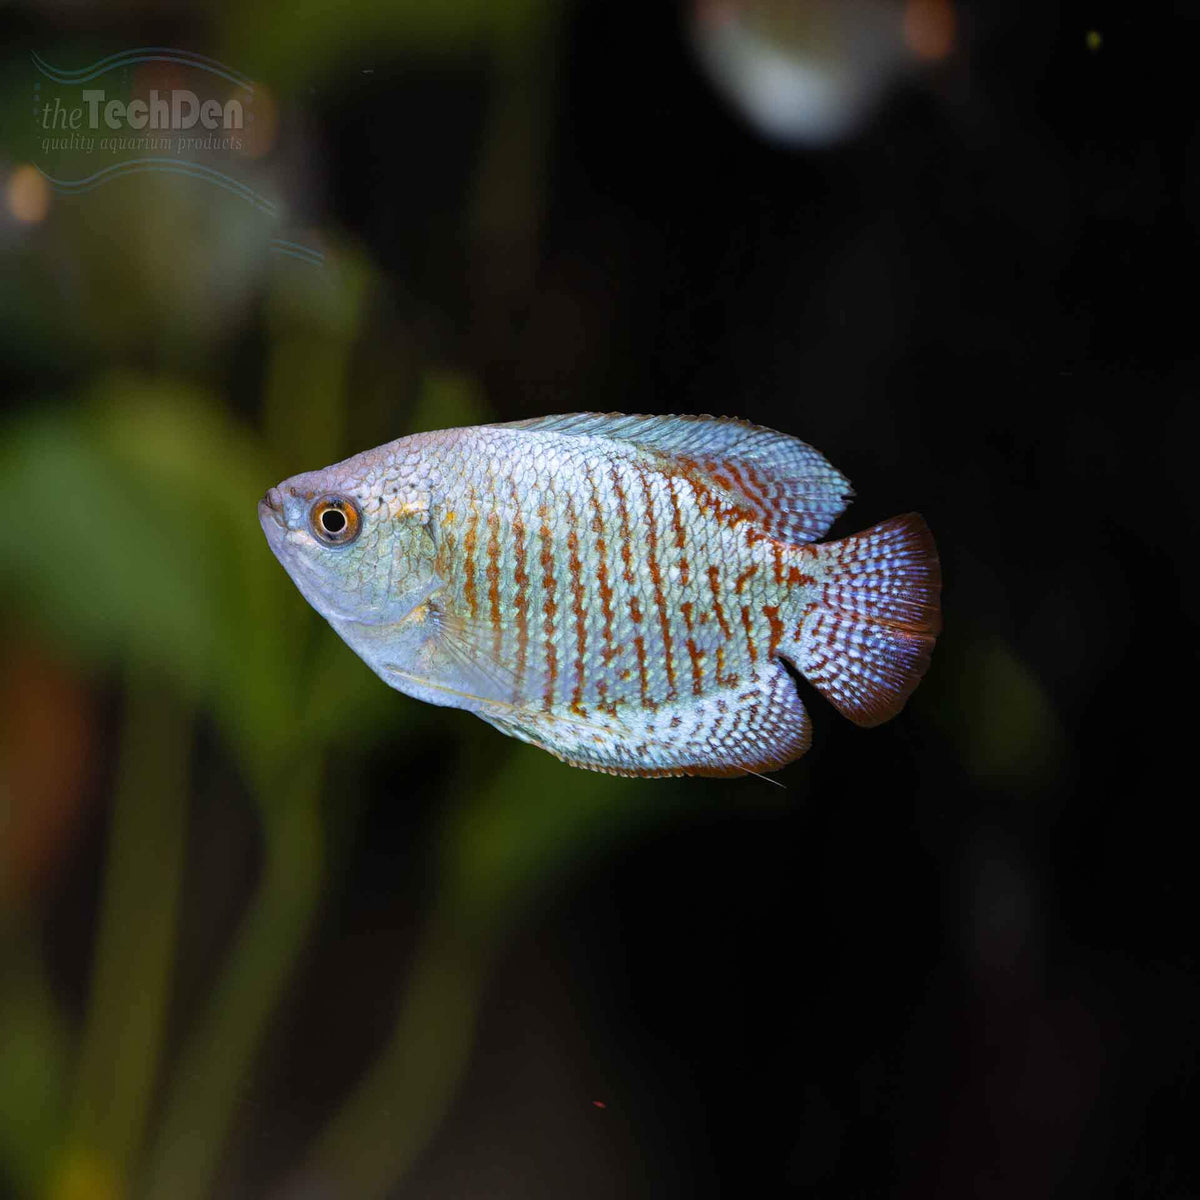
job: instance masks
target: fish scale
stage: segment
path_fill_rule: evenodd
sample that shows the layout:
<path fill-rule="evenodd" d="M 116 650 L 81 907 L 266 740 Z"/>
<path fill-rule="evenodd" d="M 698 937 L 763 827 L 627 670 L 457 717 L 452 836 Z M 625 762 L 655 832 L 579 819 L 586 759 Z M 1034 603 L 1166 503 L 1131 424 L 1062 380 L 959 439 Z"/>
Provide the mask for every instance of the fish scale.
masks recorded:
<path fill-rule="evenodd" d="M 913 513 L 841 541 L 815 545 L 851 494 L 845 479 L 805 442 L 745 422 L 716 418 L 573 414 L 522 422 L 416 435 L 280 484 L 259 507 L 270 545 L 305 595 L 382 679 L 423 700 L 469 709 L 502 730 L 581 766 L 627 774 L 730 774 L 774 769 L 805 751 L 812 737 L 809 720 L 784 659 L 859 724 L 875 724 L 898 711 L 924 672 L 939 624 L 937 555 L 924 523 Z M 330 543 L 313 515 L 332 503 L 354 520 L 354 537 Z"/>
<path fill-rule="evenodd" d="M 461 574 L 450 567 L 445 609 L 482 620 L 482 597 L 497 592 L 488 619 L 502 612 L 532 623 L 535 649 L 553 680 L 547 710 L 636 705 L 651 710 L 680 696 L 680 676 L 694 676 L 686 642 L 694 644 L 702 688 L 714 680 L 715 649 L 722 645 L 726 682 L 736 682 L 745 659 L 754 660 L 754 640 L 743 632 L 749 613 L 760 614 L 764 592 L 761 586 L 744 587 L 765 563 L 763 547 L 705 520 L 689 481 L 621 460 L 606 462 L 599 474 L 590 468 L 587 454 L 554 455 L 549 447 L 544 466 L 555 483 L 530 478 L 533 467 L 509 468 L 503 481 L 486 472 L 467 477 L 446 498 L 455 523 L 460 506 L 470 513 L 464 553 L 449 557 L 462 564 Z M 742 626 L 729 626 L 727 636 L 715 617 L 713 588 L 699 586 L 715 570 L 719 608 L 744 614 Z M 501 639 L 497 657 L 516 654 L 521 622 L 505 619 L 493 633 Z M 520 588 L 517 563 L 533 557 L 541 565 L 531 587 Z M 494 553 L 483 554 L 481 528 L 488 521 L 497 530 Z M 638 531 L 645 537 L 645 553 L 634 556 Z M 604 589 L 610 591 L 611 624 L 605 613 Z M 641 691 L 641 663 L 645 663 L 646 689 Z M 600 514 L 589 526 L 582 513 Z M 523 555 L 516 548 L 520 530 Z"/>

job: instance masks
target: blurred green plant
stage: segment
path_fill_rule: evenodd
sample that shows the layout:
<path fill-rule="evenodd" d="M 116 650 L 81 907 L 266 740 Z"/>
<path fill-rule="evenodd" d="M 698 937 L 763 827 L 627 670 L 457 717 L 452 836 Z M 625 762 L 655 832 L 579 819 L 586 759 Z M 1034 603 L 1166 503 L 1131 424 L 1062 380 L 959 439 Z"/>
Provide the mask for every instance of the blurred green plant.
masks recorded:
<path fill-rule="evenodd" d="M 467 1064 L 478 1007 L 488 968 L 526 907 L 583 858 L 605 853 L 612 843 L 638 829 L 680 815 L 686 791 L 669 785 L 646 804 L 644 783 L 574 770 L 527 746 L 518 746 L 481 788 L 464 787 L 442 823 L 440 846 L 440 891 L 415 954 L 410 982 L 389 1040 L 317 1142 L 285 1195 L 332 1194 L 381 1199 L 407 1170 L 443 1118 Z"/>
<path fill-rule="evenodd" d="M 209 1195 L 245 1081 L 310 927 L 324 878 L 319 808 L 326 741 L 348 707 L 356 713 L 356 735 L 365 741 L 393 727 L 401 709 L 410 734 L 426 710 L 385 691 L 313 616 L 262 544 L 254 507 L 264 481 L 275 478 L 266 448 L 211 400 L 178 386 L 127 376 L 105 380 L 78 406 L 29 416 L 6 431 L 0 467 L 20 495 L 57 497 L 57 518 L 48 536 L 29 539 L 10 523 L 0 533 L 0 559 L 51 638 L 65 635 L 87 660 L 126 664 L 126 708 L 88 1016 L 72 1072 L 64 1068 L 63 1030 L 34 965 L 9 988 L 0 1009 L 0 1043 L 18 1079 L 30 1076 L 29 1054 L 57 1067 L 39 1076 L 36 1130 L 25 1104 L 0 1109 L 0 1145 L 12 1176 L 31 1184 L 41 1164 L 55 1164 L 31 1190 L 59 1197 L 143 1195 L 181 1200 Z M 447 1108 L 468 1058 L 474 1019 L 489 963 L 529 899 L 579 855 L 673 805 L 635 803 L 629 782 L 575 772 L 534 751 L 517 747 L 481 787 L 464 782 L 444 822 L 440 891 L 390 1041 L 313 1149 L 308 1172 L 358 1196 L 382 1195 L 412 1161 Z M 212 994 L 165 1079 L 160 1060 L 175 947 L 174 918 L 182 875 L 193 713 L 213 712 L 256 797 L 265 841 L 263 878 Z M 464 376 L 446 371 L 429 374 L 420 406 L 464 419 L 478 418 L 479 393 Z M 158 1086 L 166 1097 L 160 1113 L 149 1111 Z"/>
<path fill-rule="evenodd" d="M 345 56 L 410 51 L 426 57 L 458 58 L 534 39 L 550 14 L 562 7 L 561 0 L 510 0 L 502 5 L 480 0 L 458 0 L 454 3 L 431 4 L 407 0 L 385 7 L 362 0 L 332 9 L 316 0 L 303 0 L 302 4 L 245 6 L 230 11 L 224 30 L 224 53 L 230 61 L 247 64 L 264 77 L 286 82 L 310 81 Z"/>
<path fill-rule="evenodd" d="M 341 705 L 353 706 L 360 735 L 369 739 L 385 717 L 384 694 L 331 637 L 313 637 L 317 624 L 263 545 L 253 505 L 267 484 L 285 474 L 272 455 L 341 444 L 348 348 L 357 332 L 366 272 L 345 254 L 315 285 L 306 267 L 285 267 L 274 288 L 265 436 L 258 438 L 227 414 L 215 399 L 175 382 L 115 373 L 74 404 L 67 398 L 8 426 L 0 447 L 0 472 L 21 495 L 47 497 L 55 516 L 34 539 L 11 525 L 0 533 L 0 573 L 51 643 L 64 641 L 84 662 L 121 664 L 129 682 L 89 1009 L 71 1088 L 37 1109 L 71 1114 L 49 1147 L 53 1120 L 40 1123 L 41 1145 L 29 1142 L 27 1114 L 1 1112 L 0 1144 L 25 1147 L 14 1171 L 28 1182 L 35 1162 L 55 1164 L 36 1190 L 62 1195 L 126 1195 L 137 1170 L 156 1084 L 173 956 L 173 917 L 181 876 L 193 712 L 212 713 L 258 800 L 267 860 L 262 881 L 208 1009 L 185 1044 L 179 1071 L 169 1080 L 149 1172 L 151 1195 L 206 1195 L 230 1126 L 234 1104 L 310 924 L 323 879 L 318 807 L 324 746 Z M 15 993 L 4 1013 L 27 1010 L 30 986 Z M 14 1032 L 7 1041 L 14 1054 L 23 1041 Z"/>
<path fill-rule="evenodd" d="M 321 818 L 330 743 L 352 710 L 357 744 L 419 733 L 433 711 L 386 690 L 311 611 L 266 549 L 254 505 L 269 483 L 371 443 L 351 423 L 365 412 L 352 395 L 350 368 L 377 273 L 348 247 L 327 247 L 325 268 L 267 261 L 254 220 L 176 179 L 146 180 L 144 217 L 123 183 L 64 206 L 6 264 L 0 290 L 13 348 L 36 375 L 68 346 L 75 364 L 91 363 L 93 382 L 81 394 L 43 396 L 0 428 L 0 470 L 14 496 L 34 497 L 47 516 L 34 535 L 22 521 L 0 522 L 0 580 L 38 639 L 80 666 L 124 683 L 87 1011 L 79 1029 L 59 1007 L 34 932 L 35 916 L 20 898 L 0 915 L 0 1169 L 22 1194 L 62 1200 L 196 1200 L 213 1195 L 260 1048 L 314 922 L 329 868 Z M 282 1188 L 285 1195 L 322 1184 L 362 1200 L 390 1191 L 435 1131 L 463 1076 L 487 971 L 525 908 L 572 864 L 647 821 L 665 819 L 684 793 L 662 783 L 648 806 L 629 782 L 574 771 L 529 748 L 506 744 L 494 765 L 471 753 L 447 768 L 449 801 L 434 848 L 439 881 L 390 1036 Z M 226 53 L 287 93 L 365 46 L 471 58 L 484 49 L 492 91 L 478 167 L 460 219 L 480 269 L 482 313 L 504 335 L 506 311 L 532 282 L 560 5 L 547 0 L 492 7 L 471 3 L 290 13 L 240 9 L 225 26 Z M 165 1060 L 172 982 L 184 950 L 178 929 L 198 724 L 213 722 L 253 797 L 264 846 L 260 879 L 214 982 L 170 1061 Z M 242 319 L 261 285 L 267 342 L 259 432 L 235 418 L 226 399 L 182 378 L 211 379 L 204 355 Z M 481 388 L 471 373 L 441 365 L 415 370 L 416 390 L 389 402 L 387 436 L 489 419 Z M 63 286 L 91 319 L 55 333 Z M 128 255 L 88 253 L 99 236 L 127 239 Z M 179 246 L 170 230 L 181 221 L 201 233 Z M 497 739 L 464 717 L 463 736 Z"/>
<path fill-rule="evenodd" d="M 947 736 L 965 770 L 982 784 L 995 790 L 1027 794 L 1052 786 L 1069 763 L 1069 745 L 1052 698 L 1041 681 L 1006 642 L 989 632 L 967 630 L 957 633 L 950 631 L 942 640 L 942 651 L 959 665 L 955 671 L 941 674 L 940 688 L 917 690 L 915 705 L 932 727 L 939 728 Z"/>
<path fill-rule="evenodd" d="M 314 623 L 261 543 L 253 506 L 266 481 L 277 478 L 263 446 L 209 400 L 174 385 L 121 376 L 99 385 L 80 407 L 31 416 L 9 430 L 0 453 L 0 468 L 21 494 L 54 497 L 57 519 L 36 539 L 9 528 L 0 535 L 0 561 L 49 638 L 67 637 L 85 659 L 126 664 L 130 683 L 88 1018 L 78 1061 L 69 1133 L 49 1185 L 61 1193 L 125 1194 L 148 1117 L 171 973 L 173 912 L 180 878 L 192 709 L 213 712 L 259 801 L 267 866 L 258 892 L 206 1017 L 185 1046 L 183 1081 L 169 1085 L 156 1168 L 171 1175 L 177 1163 L 189 1182 L 165 1182 L 158 1195 L 206 1194 L 237 1094 L 311 920 L 322 881 L 317 805 L 324 743 L 338 705 L 353 704 L 365 737 L 382 716 L 381 698 L 368 677 L 327 641 L 309 653 Z"/>

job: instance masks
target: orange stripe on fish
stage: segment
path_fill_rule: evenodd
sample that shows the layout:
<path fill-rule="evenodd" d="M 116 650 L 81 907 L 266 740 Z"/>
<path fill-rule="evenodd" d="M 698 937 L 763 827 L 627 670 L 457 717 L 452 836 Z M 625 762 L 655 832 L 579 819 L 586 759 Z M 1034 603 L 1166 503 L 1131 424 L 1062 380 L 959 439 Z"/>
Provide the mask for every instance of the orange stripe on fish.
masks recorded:
<path fill-rule="evenodd" d="M 686 547 L 687 542 L 679 498 L 676 489 L 677 483 L 681 482 L 680 477 L 668 473 L 665 480 L 672 512 L 672 526 L 674 531 L 676 548 L 682 552 Z M 687 587 L 690 579 L 690 564 L 686 554 L 681 553 L 677 561 L 680 574 L 680 586 Z"/>
<path fill-rule="evenodd" d="M 555 599 L 556 579 L 554 573 L 554 546 L 550 523 L 550 510 L 544 501 L 539 507 L 538 514 L 541 523 L 539 531 L 542 546 L 540 558 L 543 574 L 544 656 L 546 665 L 546 676 L 543 705 L 544 711 L 549 712 L 553 706 L 558 673 L 556 648 L 554 644 L 555 618 L 558 606 Z"/>
<path fill-rule="evenodd" d="M 585 676 L 586 636 L 586 615 L 584 605 L 585 593 L 582 578 L 582 565 L 579 555 L 578 514 L 573 500 L 569 494 L 566 499 L 568 563 L 571 578 L 572 610 L 575 619 L 576 633 L 575 685 L 572 694 L 571 709 L 579 715 L 586 716 L 586 712 L 582 707 Z"/>
<path fill-rule="evenodd" d="M 465 564 L 464 593 L 471 618 L 477 615 L 477 595 L 475 577 L 475 564 L 476 534 L 479 517 L 476 491 L 472 486 L 469 495 L 470 516 L 468 520 L 464 541 Z"/>
<path fill-rule="evenodd" d="M 708 569 L 708 574 L 714 606 L 714 612 L 719 625 L 724 636 L 727 640 L 731 635 L 730 628 L 726 620 L 720 594 L 720 567 L 711 565 Z"/>
<path fill-rule="evenodd" d="M 632 638 L 638 667 L 641 703 L 643 708 L 654 710 L 657 706 L 648 693 L 648 682 L 646 656 L 644 638 L 639 635 Z"/>
<path fill-rule="evenodd" d="M 780 619 L 778 606 L 770 605 L 764 605 L 761 610 L 768 622 L 770 631 L 769 640 L 769 647 L 767 653 L 768 658 L 774 657 L 783 637 L 784 627 Z"/>
<path fill-rule="evenodd" d="M 693 684 L 693 696 L 699 696 L 703 694 L 703 680 L 702 657 L 692 636 L 688 636 L 686 640 L 686 646 L 691 664 Z"/>
<path fill-rule="evenodd" d="M 758 568 L 757 564 L 752 563 L 739 574 L 735 582 L 735 593 L 741 595 L 746 584 L 757 572 Z"/>
<path fill-rule="evenodd" d="M 635 584 L 635 577 L 632 568 L 632 551 L 630 525 L 627 498 L 621 483 L 618 469 L 615 465 L 610 468 L 610 477 L 613 484 L 619 519 L 620 537 L 620 550 L 623 566 L 623 578 L 625 583 L 631 585 Z"/>
<path fill-rule="evenodd" d="M 657 558 L 659 539 L 653 494 L 646 471 L 638 470 L 645 506 L 645 528 L 647 543 L 647 560 L 661 632 L 664 664 L 668 682 L 667 699 L 672 701 L 677 695 L 673 654 L 673 644 L 660 567 Z"/>
<path fill-rule="evenodd" d="M 758 658 L 757 650 L 754 640 L 749 606 L 742 605 L 740 610 L 747 648 L 751 664 L 756 663 Z"/>
<path fill-rule="evenodd" d="M 521 515 L 520 500 L 515 481 L 509 487 L 513 505 L 513 517 L 512 528 L 514 551 L 514 580 L 515 586 L 514 607 L 517 625 L 517 637 L 514 703 L 524 682 L 527 664 L 528 640 L 528 599 L 527 590 L 529 579 L 526 569 L 525 527 Z"/>
<path fill-rule="evenodd" d="M 499 540 L 500 518 L 495 508 L 495 498 L 493 493 L 493 507 L 487 518 L 488 531 L 487 560 L 486 576 L 488 581 L 488 592 L 490 615 L 493 631 L 494 654 L 499 660 L 502 644 L 502 629 L 500 605 L 500 572 L 499 567 L 500 545 Z"/>
<path fill-rule="evenodd" d="M 694 607 L 691 601 L 685 601 L 679 607 L 684 618 L 687 633 L 686 644 L 692 671 L 693 695 L 698 696 L 703 693 L 702 657 L 699 652 L 693 635 L 694 631 L 693 615 Z"/>
<path fill-rule="evenodd" d="M 738 683 L 740 677 L 736 674 L 725 675 L 725 660 L 724 647 L 719 645 L 716 649 L 716 682 L 723 687 L 732 687 Z"/>
<path fill-rule="evenodd" d="M 607 559 L 607 545 L 602 507 L 594 475 L 588 467 L 586 475 L 590 490 L 590 499 L 593 515 L 590 527 L 595 536 L 597 585 L 601 601 L 603 621 L 601 663 L 606 667 L 610 665 L 615 653 L 613 646 L 613 590 L 609 582 Z M 597 686 L 603 696 L 605 686 L 602 680 Z"/>

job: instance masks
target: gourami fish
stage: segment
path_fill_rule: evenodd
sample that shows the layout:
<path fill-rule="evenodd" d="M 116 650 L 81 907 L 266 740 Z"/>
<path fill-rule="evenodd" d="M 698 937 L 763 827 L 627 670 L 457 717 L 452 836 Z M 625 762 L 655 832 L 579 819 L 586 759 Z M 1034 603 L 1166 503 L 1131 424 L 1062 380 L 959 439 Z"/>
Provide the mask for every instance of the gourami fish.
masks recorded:
<path fill-rule="evenodd" d="M 572 414 L 414 435 L 279 483 L 259 503 L 259 518 L 272 549 L 307 600 L 387 684 L 421 700 L 472 711 L 499 729 L 579 767 L 635 776 L 732 775 L 776 770 L 808 750 L 812 728 L 791 672 L 798 672 L 852 721 L 869 727 L 898 713 L 926 670 L 939 625 L 940 570 L 931 534 L 918 514 L 897 517 L 852 537 L 816 545 L 852 495 L 848 482 L 815 449 L 792 437 L 733 418 Z"/>

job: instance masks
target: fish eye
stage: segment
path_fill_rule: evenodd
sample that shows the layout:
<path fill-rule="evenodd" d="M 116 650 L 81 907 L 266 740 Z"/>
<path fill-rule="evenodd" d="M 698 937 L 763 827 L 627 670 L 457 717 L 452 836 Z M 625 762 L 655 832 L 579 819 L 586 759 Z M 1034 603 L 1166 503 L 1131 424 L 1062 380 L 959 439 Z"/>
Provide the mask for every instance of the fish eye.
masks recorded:
<path fill-rule="evenodd" d="M 356 503 L 347 497 L 335 496 L 324 496 L 317 500 L 310 509 L 309 520 L 313 533 L 321 543 L 331 546 L 344 546 L 356 540 L 361 528 L 361 512 Z"/>

